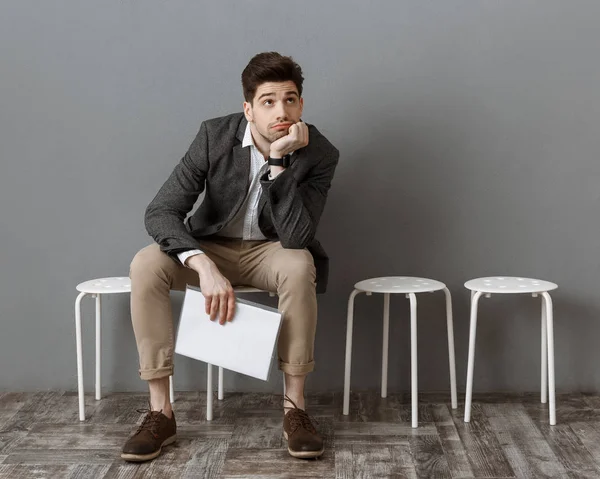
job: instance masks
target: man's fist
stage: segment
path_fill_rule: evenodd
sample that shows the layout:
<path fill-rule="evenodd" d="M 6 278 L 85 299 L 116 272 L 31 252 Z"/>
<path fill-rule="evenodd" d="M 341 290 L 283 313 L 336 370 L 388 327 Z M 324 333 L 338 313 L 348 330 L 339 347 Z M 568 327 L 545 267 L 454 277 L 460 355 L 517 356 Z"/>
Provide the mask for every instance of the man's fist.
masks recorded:
<path fill-rule="evenodd" d="M 289 127 L 289 133 L 285 136 L 278 139 L 271 144 L 270 149 L 270 156 L 274 158 L 280 158 L 296 150 L 307 146 L 309 142 L 309 133 L 307 125 L 301 121 Z"/>

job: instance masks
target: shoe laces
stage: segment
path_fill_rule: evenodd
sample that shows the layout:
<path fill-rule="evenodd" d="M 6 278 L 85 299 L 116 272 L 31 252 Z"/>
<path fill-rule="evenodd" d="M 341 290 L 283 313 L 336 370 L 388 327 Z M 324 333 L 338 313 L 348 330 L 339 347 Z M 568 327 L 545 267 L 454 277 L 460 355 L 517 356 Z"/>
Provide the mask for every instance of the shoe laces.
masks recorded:
<path fill-rule="evenodd" d="M 309 416 L 305 411 L 297 407 L 297 406 L 294 402 L 289 396 L 285 395 L 283 400 L 286 400 L 294 406 L 292 407 L 284 406 L 284 410 L 291 410 L 286 415 L 289 419 L 292 434 L 299 428 L 302 427 L 304 428 L 313 434 L 318 434 L 312 422 L 313 420 L 317 425 L 318 423 L 314 417 Z"/>
<path fill-rule="evenodd" d="M 137 413 L 146 414 L 141 424 L 136 432 L 136 435 L 146 430 L 152 434 L 154 438 L 158 438 L 158 434 L 157 430 L 160 423 L 160 414 L 162 413 L 162 409 L 159 411 L 153 411 L 149 409 L 136 409 Z"/>

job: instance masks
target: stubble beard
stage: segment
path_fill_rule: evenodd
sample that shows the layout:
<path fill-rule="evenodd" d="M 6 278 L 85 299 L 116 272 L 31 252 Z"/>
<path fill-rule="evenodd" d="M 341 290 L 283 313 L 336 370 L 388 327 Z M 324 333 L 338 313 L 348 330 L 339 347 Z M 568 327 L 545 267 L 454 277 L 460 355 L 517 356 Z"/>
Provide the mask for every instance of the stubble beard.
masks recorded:
<path fill-rule="evenodd" d="M 287 135 L 288 135 L 289 131 L 285 130 L 281 131 L 276 131 L 272 133 L 267 133 L 267 135 L 263 134 L 262 132 L 257 129 L 258 132 L 264 140 L 268 141 L 270 144 L 283 137 Z"/>

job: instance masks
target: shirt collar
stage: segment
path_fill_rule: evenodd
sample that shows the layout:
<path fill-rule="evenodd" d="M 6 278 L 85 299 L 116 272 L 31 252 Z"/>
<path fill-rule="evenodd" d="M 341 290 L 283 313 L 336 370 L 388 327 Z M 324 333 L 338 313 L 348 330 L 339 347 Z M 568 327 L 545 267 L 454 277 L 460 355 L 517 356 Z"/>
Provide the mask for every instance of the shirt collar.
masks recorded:
<path fill-rule="evenodd" d="M 242 143 L 242 147 L 244 148 L 250 146 L 255 146 L 252 136 L 251 131 L 250 124 L 248 121 L 245 131 Z"/>

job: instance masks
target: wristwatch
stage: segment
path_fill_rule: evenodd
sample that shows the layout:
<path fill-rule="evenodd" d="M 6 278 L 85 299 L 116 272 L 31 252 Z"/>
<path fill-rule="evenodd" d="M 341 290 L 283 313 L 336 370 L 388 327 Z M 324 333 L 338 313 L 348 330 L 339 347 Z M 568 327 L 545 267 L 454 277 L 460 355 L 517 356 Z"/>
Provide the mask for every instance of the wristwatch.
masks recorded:
<path fill-rule="evenodd" d="M 286 168 L 290 167 L 290 160 L 291 156 L 292 155 L 289 154 L 285 155 L 281 158 L 275 158 L 269 157 L 268 160 L 268 165 L 273 166 L 280 166 Z"/>

